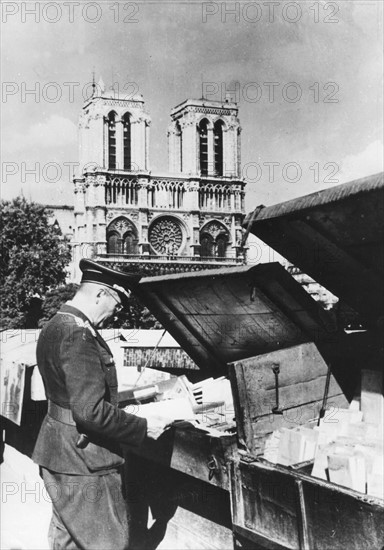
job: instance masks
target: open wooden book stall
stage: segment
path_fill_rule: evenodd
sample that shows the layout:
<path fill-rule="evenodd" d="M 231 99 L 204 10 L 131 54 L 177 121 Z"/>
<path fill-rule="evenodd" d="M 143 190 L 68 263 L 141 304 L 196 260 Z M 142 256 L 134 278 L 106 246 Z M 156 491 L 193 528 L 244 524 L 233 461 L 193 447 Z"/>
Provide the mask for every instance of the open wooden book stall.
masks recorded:
<path fill-rule="evenodd" d="M 383 398 L 381 382 L 382 378 L 384 184 L 382 173 L 271 207 L 259 208 L 245 220 L 244 225 L 293 264 L 337 296 L 340 301 L 335 311 L 325 311 L 279 263 L 221 269 L 195 273 L 142 279 L 135 293 L 199 366 L 202 378 L 228 376 L 231 382 L 237 433 L 225 432 L 215 436 L 187 425 L 176 426 L 140 451 L 140 459 L 170 484 L 180 475 L 209 487 L 211 510 L 224 506 L 225 522 L 213 513 L 212 522 L 231 530 L 234 548 L 307 549 L 382 549 L 384 542 L 384 503 L 380 489 L 382 481 L 376 464 L 383 464 L 382 449 Z M 342 314 L 344 306 L 352 307 L 364 327 L 359 331 L 346 331 Z M 195 529 L 199 530 L 198 516 L 210 513 L 198 505 L 187 521 L 196 521 Z M 221 537 L 216 531 L 211 536 L 213 549 L 215 536 Z"/>

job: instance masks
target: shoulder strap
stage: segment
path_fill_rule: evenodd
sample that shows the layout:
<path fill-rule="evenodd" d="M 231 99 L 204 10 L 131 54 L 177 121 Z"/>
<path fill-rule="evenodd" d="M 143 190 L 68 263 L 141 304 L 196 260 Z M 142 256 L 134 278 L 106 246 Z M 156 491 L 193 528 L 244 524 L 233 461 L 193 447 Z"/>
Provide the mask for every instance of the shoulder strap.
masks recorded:
<path fill-rule="evenodd" d="M 97 334 L 95 330 L 89 322 L 88 320 L 84 320 L 81 318 L 71 313 L 67 312 L 57 312 L 57 314 L 62 315 L 67 315 L 73 317 L 77 325 L 78 326 L 82 328 L 88 328 L 93 336 L 97 338 Z"/>

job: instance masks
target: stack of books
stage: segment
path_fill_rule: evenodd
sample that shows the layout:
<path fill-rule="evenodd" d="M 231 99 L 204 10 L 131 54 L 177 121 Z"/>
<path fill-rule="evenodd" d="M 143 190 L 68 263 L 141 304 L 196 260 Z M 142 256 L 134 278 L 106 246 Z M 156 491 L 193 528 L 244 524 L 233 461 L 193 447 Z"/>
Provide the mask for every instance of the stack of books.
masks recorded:
<path fill-rule="evenodd" d="M 352 401 L 349 409 L 334 409 L 331 414 L 326 414 L 319 424 L 313 422 L 305 426 L 299 426 L 292 429 L 283 428 L 272 433 L 266 443 L 263 458 L 270 462 L 288 466 L 294 466 L 309 461 L 313 462 L 311 475 L 374 497 L 384 499 L 384 454 L 383 411 L 384 399 L 382 389 L 382 373 L 377 371 L 362 370 L 361 394 Z"/>
<path fill-rule="evenodd" d="M 168 380 L 160 381 L 155 384 L 132 388 L 126 402 L 125 411 L 142 417 L 155 416 L 163 417 L 180 426 L 187 423 L 197 429 L 206 431 L 213 435 L 225 434 L 235 431 L 234 410 L 230 381 L 224 377 L 215 379 L 211 378 L 193 384 L 184 376 L 172 377 Z"/>

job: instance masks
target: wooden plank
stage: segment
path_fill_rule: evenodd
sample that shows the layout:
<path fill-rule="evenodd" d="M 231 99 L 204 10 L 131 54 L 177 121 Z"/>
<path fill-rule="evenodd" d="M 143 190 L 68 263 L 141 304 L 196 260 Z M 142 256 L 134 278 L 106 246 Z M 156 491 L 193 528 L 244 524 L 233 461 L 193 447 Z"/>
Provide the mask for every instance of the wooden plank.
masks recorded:
<path fill-rule="evenodd" d="M 347 184 L 262 209 L 253 223 L 251 231 L 297 266 L 361 313 L 366 314 L 368 319 L 375 320 L 383 313 L 383 304 L 377 297 L 382 296 L 383 284 L 382 272 L 383 266 L 383 197 L 384 189 L 382 172 Z M 371 250 L 366 253 L 367 246 Z"/>
<path fill-rule="evenodd" d="M 154 441 L 147 439 L 139 449 L 133 449 L 132 452 L 146 459 L 150 459 L 153 463 L 168 467 L 226 490 L 229 490 L 229 476 L 227 466 L 229 461 L 237 452 L 236 434 L 220 437 L 212 437 L 205 433 L 196 429 L 173 428 L 161 436 L 159 440 Z M 208 464 L 213 456 L 219 467 L 210 480 Z"/>
<path fill-rule="evenodd" d="M 231 365 L 231 380 L 236 380 L 233 384 L 233 390 L 234 396 L 238 395 L 235 405 L 237 414 L 238 431 L 246 437 L 246 445 L 251 455 L 256 456 L 263 452 L 266 437 L 276 429 L 294 427 L 318 418 L 324 394 L 327 370 L 327 366 L 314 343 L 307 343 L 282 350 L 246 359 L 239 363 Z M 328 395 L 328 402 L 329 414 L 334 416 L 333 421 L 337 420 L 337 409 L 347 407 L 348 403 L 334 377 L 332 375 Z M 278 382 L 279 408 L 282 414 L 274 414 L 273 409 L 276 405 L 276 379 L 273 370 L 274 365 L 279 367 Z"/>
<path fill-rule="evenodd" d="M 286 473 L 278 470 L 265 470 L 240 462 L 238 466 L 238 476 L 240 480 L 241 492 L 240 497 L 243 501 L 241 508 L 243 512 L 243 517 L 237 517 L 239 525 L 268 540 L 276 545 L 280 545 L 284 548 L 300 549 L 299 528 L 298 522 L 299 518 L 298 513 L 300 506 L 294 478 L 286 475 Z"/>
<path fill-rule="evenodd" d="M 252 367 L 255 371 L 256 377 L 261 367 L 269 367 L 270 371 L 272 364 L 279 364 L 281 368 L 279 376 L 279 385 L 283 386 L 302 381 L 311 380 L 327 374 L 327 365 L 314 343 L 306 343 L 284 349 L 241 360 L 244 367 Z M 265 381 L 264 376 L 258 383 L 259 386 L 262 381 L 263 387 L 274 387 L 274 376 Z M 232 366 L 236 366 L 235 362 Z"/>
<path fill-rule="evenodd" d="M 231 509 L 232 523 L 235 525 L 243 525 L 244 511 L 241 487 L 240 477 L 239 460 L 235 460 L 230 463 L 229 467 L 230 479 L 230 495 Z"/>
<path fill-rule="evenodd" d="M 310 403 L 323 397 L 326 376 L 322 376 L 315 380 L 304 382 L 293 383 L 289 386 L 279 387 L 279 403 L 281 411 L 286 411 L 301 404 Z M 250 403 L 250 407 L 249 414 L 252 419 L 256 419 L 262 415 L 271 413 L 276 403 L 275 393 L 275 388 L 271 389 L 263 389 L 258 391 Z M 334 378 L 331 379 L 328 397 L 330 402 L 334 396 L 340 395 L 341 390 Z"/>
<path fill-rule="evenodd" d="M 298 516 L 300 517 L 301 521 L 298 522 L 299 527 L 300 549 L 305 550 L 311 550 L 309 543 L 308 525 L 306 511 L 306 506 L 303 489 L 302 480 L 296 480 L 296 487 L 298 494 L 298 498 L 300 509 L 298 512 Z"/>
<path fill-rule="evenodd" d="M 260 462 L 246 463 L 242 461 L 235 468 L 236 497 L 238 501 L 234 507 L 237 512 L 234 516 L 234 531 L 245 537 L 245 542 L 254 540 L 258 542 L 264 539 L 270 542 L 272 549 L 276 543 L 282 548 L 302 549 L 307 547 L 311 550 L 337 549 L 359 550 L 366 548 L 377 550 L 382 550 L 384 538 L 384 502 L 312 477 L 308 475 L 279 466 L 275 466 Z M 289 532 L 296 527 L 296 533 Z M 269 549 L 268 543 L 264 546 Z"/>
<path fill-rule="evenodd" d="M 364 549 L 375 550 L 381 550 L 384 542 L 384 507 L 352 495 L 331 484 L 324 485 L 316 482 L 313 478 L 303 481 L 303 487 L 307 516 L 310 550 L 324 550 L 324 548 L 336 548 L 352 550 L 360 550 Z"/>
<path fill-rule="evenodd" d="M 135 290 L 139 298 L 145 303 L 180 344 L 196 362 L 200 368 L 225 371 L 228 362 L 315 339 L 323 339 L 328 336 L 330 316 L 311 298 L 280 264 L 272 263 L 243 268 L 229 268 L 225 270 L 211 270 L 206 273 L 151 278 L 143 279 Z"/>
<path fill-rule="evenodd" d="M 242 448 L 248 450 L 249 443 L 253 441 L 254 437 L 252 422 L 249 414 L 250 406 L 248 399 L 249 393 L 246 386 L 244 376 L 244 371 L 241 363 L 238 363 L 236 369 L 230 369 L 230 378 L 232 390 L 237 427 L 237 433 L 239 444 Z"/>
<path fill-rule="evenodd" d="M 229 482 L 227 466 L 228 461 L 237 453 L 236 436 L 225 436 L 221 438 L 216 438 L 210 437 L 205 434 L 200 435 L 195 433 L 192 435 L 191 431 L 176 430 L 173 453 L 171 463 L 171 467 L 177 470 L 182 471 L 192 476 L 227 490 L 229 490 Z M 216 460 L 218 468 L 209 480 L 208 464 L 213 458 Z"/>

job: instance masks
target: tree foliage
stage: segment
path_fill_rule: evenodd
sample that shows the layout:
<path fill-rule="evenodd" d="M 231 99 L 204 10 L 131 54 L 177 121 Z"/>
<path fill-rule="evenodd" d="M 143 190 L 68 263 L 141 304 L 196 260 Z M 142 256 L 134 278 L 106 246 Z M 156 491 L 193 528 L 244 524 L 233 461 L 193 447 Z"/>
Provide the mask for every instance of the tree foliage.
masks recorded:
<path fill-rule="evenodd" d="M 2 312 L 1 327 L 6 328 L 28 328 L 28 315 L 34 299 L 43 297 L 47 291 L 65 282 L 66 275 L 65 268 L 69 263 L 70 259 L 69 244 L 62 235 L 60 229 L 50 223 L 50 211 L 42 205 L 28 201 L 22 197 L 17 197 L 14 201 L 0 201 L 0 213 L 2 232 L 0 268 L 0 296 Z"/>
<path fill-rule="evenodd" d="M 123 328 L 128 329 L 132 328 L 147 329 L 159 329 L 163 327 L 155 318 L 146 307 L 141 305 L 139 301 L 131 294 L 128 306 L 106 324 L 105 328 Z M 73 283 L 68 284 L 60 286 L 47 292 L 41 307 L 41 313 L 38 325 L 41 327 L 52 318 L 65 302 L 73 298 L 79 286 Z"/>
<path fill-rule="evenodd" d="M 145 306 L 144 306 L 137 300 L 135 296 L 131 295 L 128 301 L 128 306 L 123 309 L 117 316 L 109 321 L 105 328 L 121 328 L 128 329 L 132 328 L 143 329 L 159 329 L 163 327 Z"/>
<path fill-rule="evenodd" d="M 58 286 L 58 287 L 47 292 L 43 301 L 41 309 L 41 316 L 38 323 L 39 327 L 43 327 L 46 322 L 50 320 L 57 312 L 66 301 L 70 300 L 74 297 L 76 292 L 78 288 L 78 284 L 70 283 L 69 284 Z"/>

